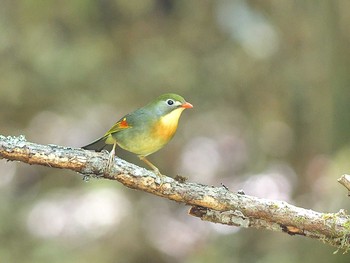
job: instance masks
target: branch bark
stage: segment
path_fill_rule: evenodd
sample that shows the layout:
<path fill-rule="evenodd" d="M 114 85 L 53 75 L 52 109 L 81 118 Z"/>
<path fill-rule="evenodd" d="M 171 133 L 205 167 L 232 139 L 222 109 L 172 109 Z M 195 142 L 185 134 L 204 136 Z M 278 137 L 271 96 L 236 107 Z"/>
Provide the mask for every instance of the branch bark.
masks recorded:
<path fill-rule="evenodd" d="M 337 181 L 344 186 L 344 187 L 348 189 L 348 196 L 350 196 L 350 175 L 346 174 L 345 174 L 341 176 Z"/>
<path fill-rule="evenodd" d="M 25 136 L 13 137 L 0 135 L 0 158 L 31 164 L 41 165 L 56 168 L 68 169 L 79 173 L 83 175 L 116 180 L 128 187 L 191 206 L 189 214 L 206 221 L 247 228 L 249 227 L 266 229 L 279 232 L 313 238 L 346 251 L 350 248 L 350 218 L 343 209 L 336 213 L 322 213 L 294 206 L 283 201 L 269 200 L 232 192 L 224 187 L 216 187 L 188 182 L 180 182 L 166 176 L 161 185 L 158 177 L 152 172 L 115 157 L 115 164 L 108 174 L 105 169 L 109 154 L 92 152 L 78 148 L 65 147 L 54 145 L 42 145 L 26 141 Z"/>

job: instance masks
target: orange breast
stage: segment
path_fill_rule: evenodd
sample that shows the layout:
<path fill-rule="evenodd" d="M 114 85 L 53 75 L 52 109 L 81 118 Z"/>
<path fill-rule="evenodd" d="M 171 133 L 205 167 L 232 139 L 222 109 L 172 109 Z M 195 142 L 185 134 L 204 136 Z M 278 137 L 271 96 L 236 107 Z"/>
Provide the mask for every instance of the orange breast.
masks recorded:
<path fill-rule="evenodd" d="M 154 128 L 154 133 L 158 138 L 162 138 L 165 142 L 171 139 L 174 135 L 177 129 L 178 123 L 179 118 L 184 108 L 178 108 L 170 113 L 160 118 L 160 119 Z"/>
<path fill-rule="evenodd" d="M 160 122 L 154 126 L 154 134 L 157 138 L 162 139 L 165 141 L 167 141 L 171 139 L 174 135 L 176 131 L 177 127 L 177 124 L 178 123 L 169 125 L 170 124 L 165 124 Z"/>

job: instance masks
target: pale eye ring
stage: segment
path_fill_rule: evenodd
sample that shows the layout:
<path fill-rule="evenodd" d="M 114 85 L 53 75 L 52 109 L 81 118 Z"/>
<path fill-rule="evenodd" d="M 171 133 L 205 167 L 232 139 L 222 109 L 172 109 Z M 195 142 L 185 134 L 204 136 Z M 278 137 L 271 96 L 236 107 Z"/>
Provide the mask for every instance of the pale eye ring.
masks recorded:
<path fill-rule="evenodd" d="M 166 101 L 167 105 L 171 106 L 175 104 L 175 101 L 171 99 L 169 99 Z"/>

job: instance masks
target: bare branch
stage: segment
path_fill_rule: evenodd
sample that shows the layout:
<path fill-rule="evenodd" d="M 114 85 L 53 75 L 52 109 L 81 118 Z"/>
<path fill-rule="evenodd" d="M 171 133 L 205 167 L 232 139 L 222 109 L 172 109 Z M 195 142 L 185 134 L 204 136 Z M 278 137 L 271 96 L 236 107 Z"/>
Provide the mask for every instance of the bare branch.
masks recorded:
<path fill-rule="evenodd" d="M 0 135 L 0 158 L 45 166 L 72 170 L 80 173 L 85 176 L 101 177 L 118 181 L 127 187 L 147 192 L 171 200 L 191 206 L 189 214 L 211 222 L 248 228 L 249 227 L 260 228 L 287 233 L 291 235 L 299 235 L 316 239 L 347 251 L 350 246 L 350 217 L 342 210 L 337 213 L 322 213 L 294 206 L 282 201 L 263 199 L 243 194 L 238 194 L 231 192 L 225 187 L 216 187 L 194 183 L 177 181 L 167 176 L 161 185 L 159 179 L 154 173 L 118 158 L 115 159 L 115 163 L 110 173 L 105 172 L 105 168 L 109 154 L 93 152 L 81 149 L 51 145 L 43 145 L 27 142 L 23 136 L 15 137 L 5 137 Z"/>
<path fill-rule="evenodd" d="M 341 176 L 337 181 L 344 186 L 344 187 L 348 189 L 348 196 L 350 196 L 350 175 L 346 174 L 345 174 Z"/>

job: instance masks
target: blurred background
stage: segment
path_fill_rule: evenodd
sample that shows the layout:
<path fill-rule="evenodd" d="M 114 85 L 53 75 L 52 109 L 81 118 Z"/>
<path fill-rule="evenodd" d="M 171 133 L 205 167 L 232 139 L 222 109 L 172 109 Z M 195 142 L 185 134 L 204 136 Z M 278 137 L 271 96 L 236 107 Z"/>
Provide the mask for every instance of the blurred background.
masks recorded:
<path fill-rule="evenodd" d="M 171 92 L 181 94 L 195 109 L 184 111 L 178 131 L 171 143 L 150 158 L 164 173 L 173 177 L 178 174 L 189 177 L 189 181 L 218 186 L 222 183 L 232 191 L 244 190 L 246 194 L 284 201 L 321 212 L 336 212 L 350 207 L 347 191 L 335 181 L 344 173 L 350 173 L 350 88 L 350 2 L 345 0 L 323 1 L 276 1 L 220 0 L 216 1 L 170 0 L 78 0 L 72 1 L 0 0 L 0 135 L 25 135 L 28 141 L 80 147 L 103 135 L 121 116 L 147 103 L 162 93 Z M 336 249 L 311 239 L 255 229 L 243 229 L 204 222 L 187 215 L 188 207 L 127 188 L 114 181 L 92 179 L 86 183 L 74 172 L 0 161 L 0 262 L 184 262 L 188 263 L 211 262 L 349 262 L 349 255 L 333 254 Z M 118 150 L 118 155 L 131 162 L 144 166 L 134 155 Z"/>

